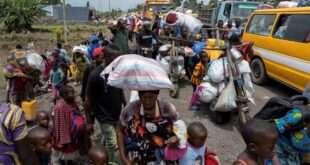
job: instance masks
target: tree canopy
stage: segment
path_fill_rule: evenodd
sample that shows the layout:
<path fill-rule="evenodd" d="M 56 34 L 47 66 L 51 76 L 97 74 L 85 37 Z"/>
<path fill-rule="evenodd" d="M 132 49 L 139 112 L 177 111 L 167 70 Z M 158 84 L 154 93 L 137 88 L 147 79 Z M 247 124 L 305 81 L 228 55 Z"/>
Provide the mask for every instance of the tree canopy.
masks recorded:
<path fill-rule="evenodd" d="M 4 24 L 9 32 L 10 32 L 14 31 L 19 32 L 23 30 L 31 30 L 31 25 L 39 18 L 45 15 L 47 11 L 43 10 L 44 5 L 42 5 L 40 0 L 0 0 L 0 22 Z"/>

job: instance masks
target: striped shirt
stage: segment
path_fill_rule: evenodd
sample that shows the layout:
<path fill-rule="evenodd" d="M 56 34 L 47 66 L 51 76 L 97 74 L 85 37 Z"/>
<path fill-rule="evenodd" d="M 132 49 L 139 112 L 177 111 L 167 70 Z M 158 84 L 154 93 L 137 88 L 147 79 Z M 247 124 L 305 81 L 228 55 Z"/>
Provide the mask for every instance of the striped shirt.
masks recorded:
<path fill-rule="evenodd" d="M 11 104 L 0 104 L 0 162 L 3 164 L 16 165 L 20 165 L 21 163 L 19 160 L 18 156 L 14 142 L 17 141 L 21 140 L 27 136 L 28 131 L 27 129 L 25 116 L 23 112 L 18 106 Z"/>

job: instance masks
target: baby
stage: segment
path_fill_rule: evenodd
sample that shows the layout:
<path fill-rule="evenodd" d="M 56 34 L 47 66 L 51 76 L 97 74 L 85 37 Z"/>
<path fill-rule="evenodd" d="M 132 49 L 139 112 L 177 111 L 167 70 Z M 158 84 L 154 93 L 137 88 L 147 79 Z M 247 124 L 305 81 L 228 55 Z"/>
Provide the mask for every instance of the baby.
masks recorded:
<path fill-rule="evenodd" d="M 35 152 L 40 163 L 40 165 L 49 165 L 50 163 L 50 156 L 52 152 L 51 141 L 52 141 L 50 133 L 47 129 L 39 126 L 38 127 L 34 127 L 34 128 L 30 130 L 27 137 L 30 143 L 30 145 L 33 151 Z"/>
<path fill-rule="evenodd" d="M 241 128 L 241 134 L 247 146 L 245 150 L 238 156 L 236 161 L 232 164 L 235 165 L 277 165 L 278 163 L 275 151 L 275 144 L 279 135 L 278 134 L 276 127 L 267 121 L 265 120 L 259 119 L 253 118 L 255 119 L 250 120 L 244 125 Z"/>
<path fill-rule="evenodd" d="M 88 155 L 91 162 L 91 164 L 96 165 L 108 165 L 109 163 L 109 156 L 107 151 L 103 145 L 94 145 L 94 147 L 93 145 L 89 151 Z"/>

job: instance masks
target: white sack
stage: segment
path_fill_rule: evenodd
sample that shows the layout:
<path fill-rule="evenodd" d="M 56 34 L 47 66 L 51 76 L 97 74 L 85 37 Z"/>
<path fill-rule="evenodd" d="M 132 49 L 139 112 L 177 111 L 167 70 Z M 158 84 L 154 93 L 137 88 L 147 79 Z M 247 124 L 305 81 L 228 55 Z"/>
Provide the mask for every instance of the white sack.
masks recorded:
<path fill-rule="evenodd" d="M 219 83 L 223 81 L 224 79 L 224 65 L 225 63 L 225 71 L 227 77 L 228 73 L 228 69 L 227 62 L 227 58 L 225 57 L 223 61 L 223 58 L 215 60 L 216 61 L 213 61 L 209 69 L 208 68 L 208 72 L 207 74 L 211 81 L 216 82 L 214 83 Z M 224 60 L 224 64 L 223 63 Z"/>
<path fill-rule="evenodd" d="M 198 86 L 202 86 L 203 88 L 199 94 L 198 93 L 201 102 L 205 103 L 209 103 L 217 96 L 218 92 L 218 88 L 212 85 L 208 82 L 205 82 L 201 84 Z"/>
<path fill-rule="evenodd" d="M 240 73 L 243 74 L 251 73 L 251 69 L 248 62 L 244 60 L 240 63 L 236 65 L 238 66 L 237 67 Z"/>

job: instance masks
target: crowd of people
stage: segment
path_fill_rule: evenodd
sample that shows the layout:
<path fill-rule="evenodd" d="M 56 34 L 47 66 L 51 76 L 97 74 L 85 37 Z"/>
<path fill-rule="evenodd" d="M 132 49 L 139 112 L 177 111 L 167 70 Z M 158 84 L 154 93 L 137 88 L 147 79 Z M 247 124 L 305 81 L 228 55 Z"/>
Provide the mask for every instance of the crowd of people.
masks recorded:
<path fill-rule="evenodd" d="M 116 25 L 108 26 L 114 36 L 110 41 L 106 40 L 101 33 L 91 36 L 90 41 L 84 41 L 72 50 L 72 59 L 70 59 L 67 52 L 60 43 L 50 53 L 42 57 L 45 61 L 46 73 L 42 75 L 46 81 L 40 80 L 40 72 L 27 67 L 19 68 L 15 63 L 10 63 L 4 68 L 5 76 L 8 81 L 6 103 L 0 103 L 0 163 L 7 165 L 17 164 L 34 165 L 71 165 L 86 164 L 105 165 L 117 162 L 117 151 L 122 162 L 127 165 L 136 164 L 143 164 L 219 165 L 220 161 L 217 156 L 207 145 L 208 132 L 206 126 L 199 122 L 189 123 L 187 127 L 181 119 L 178 111 L 172 103 L 159 98 L 160 90 L 148 91 L 138 91 L 138 100 L 129 103 L 125 96 L 124 90 L 107 85 L 107 74 L 104 80 L 101 74 L 106 67 L 118 57 L 130 53 L 138 53 L 141 48 L 153 48 L 151 59 L 156 57 L 159 45 L 169 42 L 169 37 L 175 37 L 181 39 L 175 44 L 179 47 L 193 47 L 196 42 L 204 42 L 203 33 L 192 37 L 187 27 L 170 27 L 166 25 L 152 29 L 149 21 L 137 21 L 119 20 Z M 310 152 L 309 142 L 310 136 L 309 112 L 300 108 L 290 110 L 285 116 L 269 121 L 258 119 L 251 119 L 241 127 L 241 134 L 246 144 L 246 148 L 232 164 L 237 165 L 248 165 L 282 164 L 287 165 L 300 164 L 304 153 Z M 33 89 L 36 85 L 43 86 L 51 86 L 52 90 L 51 96 L 54 106 L 52 115 L 41 109 L 36 116 L 37 125 L 28 129 L 25 116 L 20 107 L 23 101 L 34 100 Z M 198 85 L 202 82 L 210 64 L 210 56 L 204 51 L 199 51 L 195 57 L 184 56 L 185 60 L 184 65 L 187 78 L 192 82 L 194 92 Z M 227 40 L 231 45 L 240 44 L 241 22 L 237 19 L 234 27 L 230 19 L 224 28 L 222 20 L 217 23 L 218 28 L 227 30 L 220 32 L 221 39 Z M 90 137 L 94 132 L 94 123 L 99 122 L 100 130 L 100 140 L 94 144 Z M 68 78 L 70 74 L 74 75 L 76 85 L 82 84 L 81 91 L 77 91 L 69 82 Z M 83 105 L 83 113 L 75 100 L 78 93 L 82 99 Z M 302 123 L 306 123 L 302 128 L 295 129 L 294 125 Z M 23 51 L 22 47 L 17 45 L 15 52 Z M 75 64 L 75 68 L 71 69 L 70 64 Z M 130 46 L 132 42 L 135 46 Z"/>

